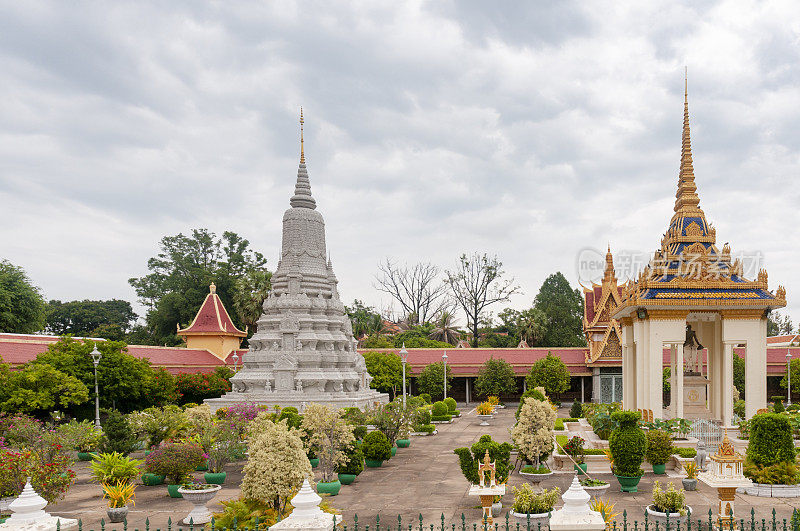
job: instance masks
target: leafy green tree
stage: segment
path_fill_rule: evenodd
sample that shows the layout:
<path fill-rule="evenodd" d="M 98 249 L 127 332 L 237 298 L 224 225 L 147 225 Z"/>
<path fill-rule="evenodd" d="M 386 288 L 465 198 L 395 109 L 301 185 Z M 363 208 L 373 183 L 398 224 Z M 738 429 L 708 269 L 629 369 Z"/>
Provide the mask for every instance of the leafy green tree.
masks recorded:
<path fill-rule="evenodd" d="M 234 309 L 241 322 L 249 328 L 250 333 L 256 332 L 257 321 L 263 312 L 263 304 L 271 290 L 271 272 L 264 269 L 253 268 L 235 280 L 233 298 Z"/>
<path fill-rule="evenodd" d="M 193 229 L 190 237 L 180 234 L 162 237 L 159 255 L 148 260 L 149 273 L 143 277 L 129 279 L 142 303 L 148 308 L 146 319 L 149 344 L 179 344 L 180 340 L 176 334 L 176 325 L 190 323 L 208 293 L 209 286 L 213 281 L 216 285 L 216 291 L 226 308 L 234 308 L 233 299 L 237 280 L 257 270 L 261 270 L 267 261 L 262 254 L 251 249 L 247 240 L 232 232 L 225 231 L 220 239 L 207 229 Z M 235 310 L 231 316 L 237 326 L 245 328 Z"/>
<path fill-rule="evenodd" d="M 545 329 L 541 339 L 536 345 L 551 347 L 562 347 L 585 346 L 585 341 L 582 329 L 583 300 L 579 291 L 572 288 L 562 273 L 558 272 L 549 276 L 544 282 L 534 300 L 534 308 L 545 316 Z"/>
<path fill-rule="evenodd" d="M 101 337 L 108 339 L 121 340 L 130 329 L 137 318 L 129 302 L 117 299 L 109 300 L 87 300 L 62 302 L 58 300 L 52 300 L 47 304 L 46 313 L 46 330 L 50 333 L 57 335 L 73 335 L 78 336 Z"/>
<path fill-rule="evenodd" d="M 478 376 L 475 382 L 475 391 L 478 396 L 499 396 L 503 394 L 515 393 L 517 390 L 517 385 L 513 367 L 506 360 L 490 358 L 483 365 L 479 371 Z"/>
<path fill-rule="evenodd" d="M 175 399 L 176 395 L 174 381 L 168 373 L 162 369 L 154 370 L 147 360 L 137 358 L 127 353 L 127 345 L 121 342 L 103 341 L 96 344 L 102 355 L 97 370 L 100 395 L 100 402 L 103 407 L 114 408 L 127 412 L 155 405 L 162 405 Z M 66 337 L 48 346 L 48 350 L 38 355 L 33 364 L 47 364 L 79 380 L 91 391 L 94 399 L 94 368 L 90 353 L 95 345 L 91 340 L 79 341 Z"/>
<path fill-rule="evenodd" d="M 179 395 L 179 401 L 181 404 L 192 403 L 199 403 L 208 398 L 216 398 L 221 396 L 227 392 L 231 391 L 230 379 L 235 373 L 228 367 L 227 366 L 216 367 L 214 371 L 210 373 L 197 372 L 193 374 L 189 373 L 178 373 L 175 379 L 177 391 Z"/>
<path fill-rule="evenodd" d="M 548 319 L 546 314 L 541 310 L 537 308 L 530 308 L 519 313 L 515 324 L 517 335 L 520 340 L 525 340 L 529 346 L 533 346 L 541 344 L 548 328 Z"/>
<path fill-rule="evenodd" d="M 745 360 L 735 353 L 733 355 L 733 373 L 734 385 L 738 391 L 740 398 L 744 398 L 745 394 Z"/>
<path fill-rule="evenodd" d="M 508 335 L 503 335 L 491 331 L 481 334 L 477 346 L 481 348 L 512 348 L 517 346 L 518 341 L 515 337 Z"/>
<path fill-rule="evenodd" d="M 364 355 L 367 370 L 372 377 L 371 387 L 382 392 L 390 393 L 390 398 L 393 400 L 402 386 L 402 362 L 400 356 L 391 352 L 365 352 Z M 409 366 L 407 367 L 407 379 L 408 375 Z"/>
<path fill-rule="evenodd" d="M 41 363 L 27 364 L 22 370 L 10 371 L 5 363 L 0 366 L 0 409 L 6 412 L 15 413 L 43 413 L 57 407 L 65 408 L 86 402 L 89 396 L 87 387 L 76 378 L 58 370 L 47 364 Z"/>
<path fill-rule="evenodd" d="M 386 348 L 390 349 L 395 347 L 394 343 L 385 336 L 379 335 L 373 335 L 368 337 L 359 343 L 360 348 L 371 349 L 381 349 Z"/>
<path fill-rule="evenodd" d="M 453 345 L 457 344 L 461 336 L 461 332 L 459 331 L 455 322 L 455 316 L 451 311 L 444 310 L 437 316 L 432 330 L 429 335 L 429 338 L 435 340 L 447 343 Z"/>
<path fill-rule="evenodd" d="M 767 336 L 786 335 L 794 333 L 794 326 L 789 315 L 784 315 L 777 311 L 769 312 L 767 323 Z"/>
<path fill-rule="evenodd" d="M 444 375 L 443 362 L 441 361 L 428 365 L 424 368 L 416 379 L 417 388 L 418 394 L 426 393 L 432 397 L 439 397 L 443 396 L 444 388 Z M 450 365 L 447 365 L 447 385 L 448 393 L 451 389 L 452 373 Z"/>
<path fill-rule="evenodd" d="M 453 346 L 451 344 L 431 339 L 428 339 L 427 334 L 416 327 L 414 329 L 399 333 L 389 338 L 392 342 L 395 348 L 400 348 L 404 343 L 407 348 L 448 348 Z"/>
<path fill-rule="evenodd" d="M 549 352 L 547 356 L 535 362 L 532 366 L 526 378 L 526 384 L 529 390 L 538 387 L 543 387 L 548 395 L 565 392 L 569 389 L 571 378 L 569 370 L 560 358 Z"/>
<path fill-rule="evenodd" d="M 791 374 L 792 392 L 795 393 L 800 392 L 800 359 L 796 358 L 791 360 L 790 364 Z M 786 372 L 780 381 L 780 388 L 786 389 L 788 384 Z M 735 384 L 736 375 L 734 370 L 734 382 Z M 744 364 L 744 360 L 742 360 L 742 364 Z"/>
<path fill-rule="evenodd" d="M 23 269 L 4 260 L 0 262 L 0 332 L 13 333 L 32 333 L 42 330 L 45 320 L 45 304 L 38 288 L 33 285 Z"/>
<path fill-rule="evenodd" d="M 355 299 L 352 306 L 346 306 L 345 311 L 350 319 L 355 337 L 359 338 L 367 336 L 379 335 L 384 332 L 383 320 L 379 313 L 377 313 L 373 307 L 366 306 L 362 301 Z"/>

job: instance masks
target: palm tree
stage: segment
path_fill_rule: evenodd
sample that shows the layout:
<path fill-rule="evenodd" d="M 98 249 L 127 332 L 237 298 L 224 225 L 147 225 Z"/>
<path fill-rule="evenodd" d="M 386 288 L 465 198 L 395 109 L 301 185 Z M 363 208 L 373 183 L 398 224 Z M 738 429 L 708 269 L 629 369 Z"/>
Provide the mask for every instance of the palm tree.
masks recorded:
<path fill-rule="evenodd" d="M 527 310 L 520 312 L 516 325 L 520 338 L 525 340 L 528 345 L 536 345 L 541 341 L 545 334 L 547 317 L 540 309 L 532 308 Z"/>
<path fill-rule="evenodd" d="M 454 314 L 452 312 L 445 310 L 438 317 L 435 322 L 435 327 L 428 337 L 432 339 L 445 342 L 455 345 L 460 338 L 461 335 L 456 326 Z"/>

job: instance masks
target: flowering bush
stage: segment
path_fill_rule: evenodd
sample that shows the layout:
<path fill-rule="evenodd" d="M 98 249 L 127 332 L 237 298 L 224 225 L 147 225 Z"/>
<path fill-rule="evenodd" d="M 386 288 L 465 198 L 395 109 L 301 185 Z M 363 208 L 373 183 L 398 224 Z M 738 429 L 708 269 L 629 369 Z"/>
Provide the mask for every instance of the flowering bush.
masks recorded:
<path fill-rule="evenodd" d="M 40 421 L 25 415 L 8 415 L 4 413 L 0 413 L 0 435 L 5 441 L 6 446 L 12 448 L 30 448 L 37 445 L 41 441 L 44 429 Z"/>
<path fill-rule="evenodd" d="M 244 439 L 248 424 L 257 416 L 260 411 L 258 407 L 253 402 L 237 402 L 228 407 L 225 413 L 225 420 L 231 430 L 237 431 L 240 439 Z"/>
<path fill-rule="evenodd" d="M 231 385 L 229 379 L 233 374 L 231 370 L 226 367 L 221 367 L 212 374 L 198 372 L 194 374 L 186 373 L 179 373 L 176 378 L 176 382 L 177 390 L 180 395 L 180 402 L 185 403 L 192 402 L 199 403 L 208 398 L 214 398 L 219 397 L 231 390 Z"/>
<path fill-rule="evenodd" d="M 334 475 L 337 467 L 345 464 L 347 460 L 345 450 L 348 445 L 354 442 L 353 427 L 342 419 L 344 411 L 340 409 L 334 410 L 324 405 L 312 403 L 304 412 L 302 423 L 302 428 L 309 434 L 308 443 L 308 449 L 313 451 L 320 459 L 320 467 L 323 482 L 331 482 L 335 480 Z"/>
<path fill-rule="evenodd" d="M 584 448 L 585 440 L 578 436 L 574 436 L 563 446 L 563 450 L 574 459 L 576 463 L 583 463 L 584 461 L 585 450 Z"/>
<path fill-rule="evenodd" d="M 244 476 L 241 485 L 242 497 L 262 501 L 282 515 L 288 501 L 306 478 L 313 480 L 313 472 L 298 431 L 288 427 L 285 421 L 275 422 L 264 422 L 257 425 L 258 429 L 249 430 L 249 459 L 243 470 Z"/>
<path fill-rule="evenodd" d="M 70 448 L 74 448 L 81 452 L 89 452 L 99 449 L 103 438 L 103 432 L 95 427 L 93 423 L 88 421 L 79 422 L 73 419 L 69 423 L 58 426 L 56 430 L 64 445 Z"/>
<path fill-rule="evenodd" d="M 149 447 L 157 446 L 162 442 L 177 439 L 188 434 L 189 429 L 191 426 L 185 413 L 180 407 L 172 405 L 161 408 L 152 407 L 140 412 L 130 414 L 128 418 L 129 424 L 136 433 L 147 438 Z"/>
<path fill-rule="evenodd" d="M 201 464 L 207 456 L 199 445 L 189 442 L 184 443 L 164 443 L 152 451 L 145 459 L 146 471 L 153 474 L 166 476 L 169 484 L 182 484 L 191 471 Z"/>
<path fill-rule="evenodd" d="M 556 420 L 556 412 L 548 401 L 526 400 L 523 404 L 517 424 L 512 428 L 511 435 L 514 442 L 526 459 L 533 461 L 537 469 L 541 457 L 551 452 L 553 448 L 553 427 Z"/>
<path fill-rule="evenodd" d="M 31 478 L 32 485 L 39 495 L 52 503 L 63 497 L 75 479 L 75 473 L 69 469 L 72 463 L 71 459 L 64 453 L 59 451 L 53 451 L 54 460 L 46 462 L 41 462 L 41 455 L 29 450 L 19 452 L 3 449 L 0 453 L 0 497 L 16 497 L 22 492 L 27 478 Z"/>

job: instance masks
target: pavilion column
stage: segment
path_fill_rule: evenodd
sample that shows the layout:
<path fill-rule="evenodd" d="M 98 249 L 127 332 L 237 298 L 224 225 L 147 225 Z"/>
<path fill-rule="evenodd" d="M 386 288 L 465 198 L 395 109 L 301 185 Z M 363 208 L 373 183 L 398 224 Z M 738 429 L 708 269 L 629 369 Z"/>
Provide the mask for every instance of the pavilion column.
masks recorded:
<path fill-rule="evenodd" d="M 466 388 L 465 386 L 466 391 L 466 395 L 465 396 L 466 400 L 466 404 L 470 404 L 470 381 L 469 377 L 466 377 L 465 380 Z"/>
<path fill-rule="evenodd" d="M 677 354 L 674 345 L 669 345 L 670 357 L 669 355 L 670 363 L 670 413 L 673 418 L 677 417 L 676 379 L 676 356 Z"/>
<path fill-rule="evenodd" d="M 745 358 L 745 381 L 746 417 L 751 418 L 760 409 L 767 407 L 766 379 L 767 375 L 766 336 L 766 319 L 747 320 L 749 330 L 747 336 Z"/>
<path fill-rule="evenodd" d="M 735 343 L 730 341 L 724 341 L 724 347 L 723 358 L 721 362 L 722 373 L 721 392 L 721 405 L 722 409 L 721 414 L 722 422 L 724 427 L 732 426 L 733 416 L 733 350 Z"/>
<path fill-rule="evenodd" d="M 675 395 L 677 398 L 675 404 L 675 418 L 684 418 L 684 372 L 683 368 L 684 362 L 683 344 L 675 344 L 671 346 L 676 351 L 676 365 L 677 367 L 675 375 Z"/>
<path fill-rule="evenodd" d="M 585 403 L 585 377 L 581 375 L 580 379 L 581 383 L 581 403 Z"/>

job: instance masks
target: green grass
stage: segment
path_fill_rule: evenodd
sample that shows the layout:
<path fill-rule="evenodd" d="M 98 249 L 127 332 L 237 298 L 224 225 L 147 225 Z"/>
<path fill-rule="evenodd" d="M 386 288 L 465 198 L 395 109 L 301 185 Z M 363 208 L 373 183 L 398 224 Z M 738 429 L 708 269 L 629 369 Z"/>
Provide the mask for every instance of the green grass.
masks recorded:
<path fill-rule="evenodd" d="M 555 418 L 554 430 L 560 431 L 565 430 L 564 421 L 562 418 Z"/>
<path fill-rule="evenodd" d="M 521 472 L 525 473 L 538 474 L 546 474 L 551 471 L 547 467 L 542 465 L 537 469 L 531 465 L 527 465 L 521 468 Z"/>
<path fill-rule="evenodd" d="M 565 418 L 564 417 L 563 422 L 579 422 L 580 419 L 576 418 L 575 418 L 569 417 L 571 418 Z"/>
<path fill-rule="evenodd" d="M 696 450 L 693 448 L 673 447 L 673 454 L 677 455 L 684 458 L 694 458 L 697 454 Z"/>

